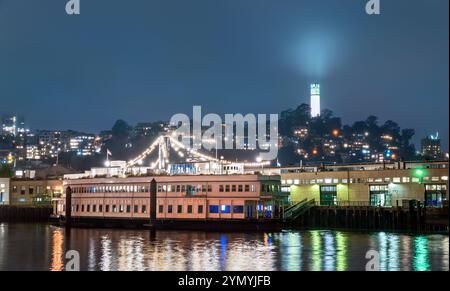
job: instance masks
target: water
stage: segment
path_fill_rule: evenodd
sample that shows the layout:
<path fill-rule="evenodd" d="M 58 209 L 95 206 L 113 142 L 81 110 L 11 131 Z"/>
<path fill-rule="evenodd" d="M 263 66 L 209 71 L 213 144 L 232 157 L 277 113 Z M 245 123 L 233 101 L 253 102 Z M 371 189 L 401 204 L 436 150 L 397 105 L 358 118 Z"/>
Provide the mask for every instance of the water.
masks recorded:
<path fill-rule="evenodd" d="M 416 271 L 435 270 L 449 270 L 449 235 L 408 235 L 382 232 L 372 233 L 363 233 L 323 230 L 293 231 L 270 233 L 208 233 L 196 231 L 159 231 L 152 233 L 146 230 L 100 229 L 72 229 L 69 235 L 64 228 L 43 224 L 16 224 L 0 223 L 0 270 L 63 270 L 65 262 L 64 254 L 67 249 L 77 250 L 80 254 L 81 270 L 228 270 L 232 271 L 245 270 L 310 270 L 325 271 L 364 270 L 367 262 L 365 255 L 368 250 L 378 250 L 381 270 L 412 270 Z"/>

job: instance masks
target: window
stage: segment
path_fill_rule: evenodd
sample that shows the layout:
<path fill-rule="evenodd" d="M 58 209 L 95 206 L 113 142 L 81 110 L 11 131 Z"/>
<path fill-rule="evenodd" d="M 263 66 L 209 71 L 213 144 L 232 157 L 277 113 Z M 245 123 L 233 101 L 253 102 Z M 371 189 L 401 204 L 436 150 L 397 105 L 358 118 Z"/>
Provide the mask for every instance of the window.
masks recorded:
<path fill-rule="evenodd" d="M 403 177 L 402 180 L 403 183 L 409 183 L 410 182 L 410 178 L 408 177 Z"/>
<path fill-rule="evenodd" d="M 230 185 L 225 185 L 225 192 L 230 192 Z"/>
<path fill-rule="evenodd" d="M 337 203 L 337 188 L 334 184 L 333 186 L 320 186 L 320 205 L 330 206 L 332 205 L 336 205 Z"/>
<path fill-rule="evenodd" d="M 131 205 L 127 205 L 126 208 L 126 212 L 129 213 L 131 212 Z"/>
<path fill-rule="evenodd" d="M 79 212 L 79 205 L 77 203 L 76 208 L 76 212 Z"/>
<path fill-rule="evenodd" d="M 44 190 L 43 186 L 37 186 L 37 187 L 36 191 L 38 195 L 40 195 L 44 194 Z"/>
<path fill-rule="evenodd" d="M 202 214 L 203 212 L 203 205 L 198 205 L 198 214 Z"/>
<path fill-rule="evenodd" d="M 182 213 L 182 209 L 183 209 L 182 205 L 178 205 L 177 208 L 177 213 Z"/>
<path fill-rule="evenodd" d="M 140 212 L 145 213 L 146 213 L 146 205 L 142 205 L 141 209 L 142 211 Z"/>
<path fill-rule="evenodd" d="M 112 212 L 116 213 L 117 211 L 117 205 L 113 205 L 112 208 Z"/>
<path fill-rule="evenodd" d="M 244 213 L 244 206 L 238 205 L 240 206 L 236 205 L 234 206 L 233 207 L 233 213 L 237 213 L 239 214 Z"/>
<path fill-rule="evenodd" d="M 29 195 L 34 195 L 34 187 L 29 187 Z"/>
<path fill-rule="evenodd" d="M 208 192 L 212 192 L 212 185 L 210 184 L 207 185 Z"/>
<path fill-rule="evenodd" d="M 187 212 L 187 213 L 192 214 L 193 210 L 192 205 L 188 205 Z"/>
<path fill-rule="evenodd" d="M 232 187 L 231 191 L 234 192 L 236 192 L 236 185 L 233 184 Z"/>
<path fill-rule="evenodd" d="M 401 179 L 398 177 L 394 177 L 393 180 L 394 183 L 400 183 Z"/>
<path fill-rule="evenodd" d="M 230 205 L 221 205 L 221 213 L 230 213 L 231 209 Z"/>
<path fill-rule="evenodd" d="M 95 213 L 97 210 L 97 205 L 94 204 L 92 208 L 93 208 L 92 211 L 93 212 Z"/>
<path fill-rule="evenodd" d="M 209 208 L 209 212 L 212 213 L 219 213 L 219 205 L 210 205 Z"/>
<path fill-rule="evenodd" d="M 250 190 L 250 185 L 245 185 L 245 192 L 249 192 Z"/>
<path fill-rule="evenodd" d="M 172 213 L 173 211 L 173 206 L 172 205 L 168 205 L 168 213 Z"/>
<path fill-rule="evenodd" d="M 84 205 L 85 204 L 81 205 L 81 212 L 84 212 Z"/>
<path fill-rule="evenodd" d="M 105 212 L 108 213 L 110 208 L 110 205 L 106 205 L 105 208 Z"/>
<path fill-rule="evenodd" d="M 103 205 L 100 204 L 99 207 L 99 212 L 103 212 Z"/>
<path fill-rule="evenodd" d="M 124 212 L 124 205 L 122 204 L 120 204 L 119 208 L 119 212 L 122 213 Z"/>
<path fill-rule="evenodd" d="M 176 188 L 176 192 L 180 192 L 181 189 L 180 185 L 177 185 Z"/>
<path fill-rule="evenodd" d="M 390 194 L 388 185 L 370 185 L 369 190 L 370 194 L 369 192 L 370 205 L 372 206 L 383 207 L 387 207 L 391 206 L 392 195 Z"/>
<path fill-rule="evenodd" d="M 90 212 L 90 205 L 88 203 L 87 207 L 87 211 L 85 212 Z"/>
<path fill-rule="evenodd" d="M 163 213 L 164 211 L 164 206 L 163 205 L 159 205 L 159 213 Z"/>
<path fill-rule="evenodd" d="M 243 185 L 238 185 L 238 192 L 243 192 Z"/>
<path fill-rule="evenodd" d="M 138 205 L 134 205 L 134 213 L 138 213 Z"/>

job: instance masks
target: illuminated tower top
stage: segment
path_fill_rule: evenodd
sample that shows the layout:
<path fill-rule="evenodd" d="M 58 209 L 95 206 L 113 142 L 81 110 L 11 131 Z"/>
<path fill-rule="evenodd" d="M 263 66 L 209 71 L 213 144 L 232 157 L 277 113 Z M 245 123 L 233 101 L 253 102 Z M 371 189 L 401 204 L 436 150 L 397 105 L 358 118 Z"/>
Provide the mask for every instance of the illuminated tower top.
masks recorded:
<path fill-rule="evenodd" d="M 320 104 L 320 84 L 311 84 L 311 105 L 310 103 L 311 109 L 311 117 L 316 117 L 320 116 L 321 109 Z"/>

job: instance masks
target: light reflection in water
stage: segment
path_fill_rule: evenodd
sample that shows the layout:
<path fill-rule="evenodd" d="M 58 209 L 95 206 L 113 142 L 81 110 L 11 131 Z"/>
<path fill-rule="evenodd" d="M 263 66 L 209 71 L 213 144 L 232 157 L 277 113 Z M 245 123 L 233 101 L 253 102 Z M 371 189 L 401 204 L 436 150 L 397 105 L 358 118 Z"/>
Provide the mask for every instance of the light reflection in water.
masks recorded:
<path fill-rule="evenodd" d="M 66 240 L 65 229 L 53 228 L 45 232 L 35 232 L 33 227 L 28 225 L 16 225 L 12 227 L 7 224 L 0 230 L 0 255 L 0 270 L 15 269 L 19 270 L 28 263 L 30 269 L 43 270 L 62 270 L 64 266 L 64 252 L 67 248 L 79 250 L 82 270 L 224 270 L 234 271 L 241 270 L 364 270 L 366 262 L 365 253 L 371 249 L 379 251 L 383 270 L 448 270 L 449 265 L 448 261 L 449 257 L 448 235 L 417 236 L 391 233 L 380 233 L 370 234 L 323 230 L 301 231 L 291 231 L 276 233 L 234 233 L 184 232 L 156 231 L 151 240 L 146 230 L 73 229 L 69 246 Z M 38 240 L 46 241 L 51 252 L 30 261 L 30 253 L 38 253 L 43 244 Z M 32 240 L 37 243 L 31 246 L 26 243 Z"/>
<path fill-rule="evenodd" d="M 300 233 L 296 232 L 287 232 L 280 234 L 279 239 L 280 249 L 282 249 L 281 254 L 282 266 L 281 264 L 282 270 L 289 271 L 298 271 L 302 270 L 302 246 L 301 237 Z"/>
<path fill-rule="evenodd" d="M 413 266 L 415 271 L 426 271 L 430 270 L 430 267 L 428 253 L 428 239 L 424 236 L 420 236 L 415 238 L 414 243 L 414 253 L 415 251 Z"/>
<path fill-rule="evenodd" d="M 336 258 L 335 237 L 335 232 L 334 235 L 330 232 L 326 232 L 324 235 L 325 254 L 324 255 L 324 270 L 327 271 L 335 271 L 336 265 Z"/>
<path fill-rule="evenodd" d="M 52 262 L 50 270 L 53 271 L 60 271 L 64 270 L 64 264 L 63 257 L 64 259 L 63 249 L 64 237 L 61 229 L 58 228 L 53 231 L 52 235 L 53 241 L 52 239 L 53 243 L 52 249 L 53 247 L 52 256 Z"/>
<path fill-rule="evenodd" d="M 387 265 L 388 252 L 387 254 L 388 243 L 387 236 L 385 232 L 381 232 L 379 233 L 378 234 L 378 240 L 380 261 L 380 269 L 381 271 L 385 271 L 388 270 Z"/>
<path fill-rule="evenodd" d="M 343 271 L 347 270 L 347 244 L 348 246 L 347 238 L 346 234 L 341 232 L 336 232 L 336 236 L 337 254 L 336 253 L 337 259 L 337 271 Z"/>
<path fill-rule="evenodd" d="M 100 266 L 100 270 L 105 271 L 107 271 L 111 270 L 111 260 L 112 262 L 111 253 L 111 247 L 112 243 L 108 236 L 105 236 L 101 237 L 101 253 Z"/>
<path fill-rule="evenodd" d="M 312 264 L 311 269 L 313 271 L 321 271 L 322 263 L 321 265 L 322 259 L 322 245 L 320 231 L 312 231 L 310 232 L 311 238 L 312 249 L 311 264 Z"/>
<path fill-rule="evenodd" d="M 88 270 L 95 270 L 96 264 L 96 257 L 95 253 L 96 249 L 95 244 L 95 240 L 92 238 L 90 238 L 89 241 L 88 263 L 89 262 Z"/>

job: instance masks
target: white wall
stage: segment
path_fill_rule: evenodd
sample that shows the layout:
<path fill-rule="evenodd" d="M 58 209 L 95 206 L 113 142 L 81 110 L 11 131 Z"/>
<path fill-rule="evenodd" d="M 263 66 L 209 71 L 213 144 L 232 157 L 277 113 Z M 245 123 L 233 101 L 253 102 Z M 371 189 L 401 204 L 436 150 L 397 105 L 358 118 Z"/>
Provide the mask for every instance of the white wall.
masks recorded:
<path fill-rule="evenodd" d="M 10 179 L 8 178 L 0 178 L 0 205 L 9 205 L 10 201 Z"/>

